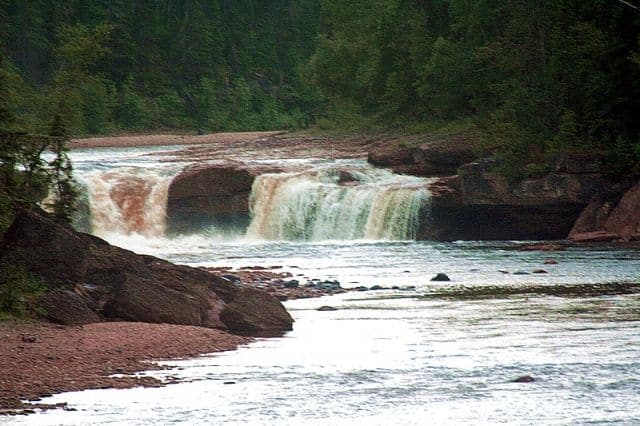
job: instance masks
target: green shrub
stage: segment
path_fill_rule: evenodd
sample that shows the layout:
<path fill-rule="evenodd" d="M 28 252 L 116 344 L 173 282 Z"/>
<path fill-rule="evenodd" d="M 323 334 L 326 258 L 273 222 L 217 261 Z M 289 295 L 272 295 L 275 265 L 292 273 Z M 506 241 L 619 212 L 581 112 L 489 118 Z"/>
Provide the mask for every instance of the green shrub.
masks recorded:
<path fill-rule="evenodd" d="M 24 268 L 10 263 L 0 264 L 0 317 L 25 317 L 37 314 L 36 303 L 38 299 L 45 291 L 45 287 L 41 280 L 28 274 Z"/>

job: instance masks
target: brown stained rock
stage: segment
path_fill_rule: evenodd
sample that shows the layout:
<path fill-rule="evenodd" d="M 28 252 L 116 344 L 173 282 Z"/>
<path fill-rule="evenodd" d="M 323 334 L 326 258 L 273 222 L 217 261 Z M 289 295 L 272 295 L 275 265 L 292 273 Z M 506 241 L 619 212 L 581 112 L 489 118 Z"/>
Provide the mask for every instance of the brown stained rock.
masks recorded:
<path fill-rule="evenodd" d="M 407 146 L 398 142 L 390 144 L 384 144 L 383 146 L 379 146 L 369 152 L 367 158 L 368 162 L 376 166 L 381 166 L 385 167 L 394 166 L 400 166 L 404 165 L 408 166 L 413 164 L 413 159 L 411 153 L 411 149 Z"/>
<path fill-rule="evenodd" d="M 178 265 L 150 256 L 143 256 L 111 245 L 96 237 L 76 232 L 70 227 L 53 221 L 43 211 L 21 211 L 5 236 L 3 251 L 6 260 L 25 267 L 31 273 L 41 278 L 51 293 L 43 299 L 52 308 L 63 306 L 69 312 L 51 313 L 50 318 L 66 324 L 84 323 L 98 318 L 159 323 L 182 324 L 218 328 L 248 334 L 253 330 L 275 334 L 290 330 L 293 321 L 282 305 L 274 298 L 259 290 L 251 290 L 261 294 L 248 298 L 241 288 L 226 280 L 202 270 Z M 238 320 L 228 324 L 222 319 L 222 313 L 228 303 L 236 303 L 234 310 L 243 315 L 242 327 L 238 328 Z M 69 258 L 80 265 L 76 270 Z M 94 313 L 95 318 L 87 312 L 87 307 Z"/>
<path fill-rule="evenodd" d="M 437 138 L 429 142 L 421 144 L 411 150 L 411 155 L 414 163 L 423 165 L 426 170 L 430 170 L 430 175 L 452 175 L 456 174 L 459 167 L 478 158 L 477 145 L 476 139 L 468 133 L 465 132 L 457 134 L 451 135 L 445 138 Z"/>
<path fill-rule="evenodd" d="M 56 323 L 71 325 L 80 325 L 99 322 L 101 318 L 90 307 L 91 301 L 86 299 L 73 291 L 56 289 L 49 292 L 40 298 L 39 305 L 44 311 L 44 315 L 50 320 Z"/>
<path fill-rule="evenodd" d="M 606 231 L 602 230 L 600 231 L 596 231 L 580 233 L 574 233 L 570 236 L 570 240 L 577 243 L 598 242 L 611 242 L 620 241 L 621 239 L 620 235 Z"/>
<path fill-rule="evenodd" d="M 492 160 L 483 160 L 458 167 L 459 176 L 439 179 L 430 186 L 432 194 L 427 224 L 419 233 L 420 239 L 453 240 L 556 240 L 566 238 L 580 214 L 594 196 L 608 190 L 612 183 L 604 174 L 579 174 L 553 173 L 512 183 L 494 171 Z"/>
<path fill-rule="evenodd" d="M 528 178 L 514 184 L 510 183 L 507 179 L 492 170 L 492 161 L 480 161 L 462 166 L 459 171 L 462 179 L 462 196 L 467 204 L 486 205 L 502 205 L 522 207 L 543 208 L 548 206 L 577 205 L 582 210 L 596 194 L 605 192 L 612 184 L 603 174 L 572 174 L 552 173 L 536 178 Z"/>
<path fill-rule="evenodd" d="M 590 202 L 580 214 L 569 234 L 569 239 L 573 239 L 573 236 L 592 232 L 603 229 L 609 216 L 614 208 L 616 203 L 610 200 L 601 200 L 595 199 Z"/>
<path fill-rule="evenodd" d="M 608 218 L 603 228 L 612 233 L 618 234 L 623 241 L 628 241 L 640 237 L 640 181 L 625 193 L 613 211 Z"/>
<path fill-rule="evenodd" d="M 461 131 L 444 135 L 436 134 L 427 134 L 407 136 L 395 136 L 383 137 L 369 150 L 368 157 L 369 163 L 378 166 L 391 168 L 394 172 L 422 176 L 438 176 L 455 174 L 458 167 L 473 160 L 478 158 L 477 146 L 478 138 L 473 131 Z"/>
<path fill-rule="evenodd" d="M 591 201 L 587 207 L 583 210 L 570 233 L 568 238 L 573 241 L 582 243 L 593 242 L 628 241 L 640 239 L 640 182 L 633 186 L 625 185 L 621 184 Z"/>
<path fill-rule="evenodd" d="M 235 224 L 242 226 L 248 225 L 249 215 L 249 197 L 254 180 L 259 175 L 265 173 L 282 172 L 280 167 L 253 166 L 233 161 L 219 161 L 214 163 L 196 164 L 188 167 L 172 180 L 168 191 L 167 212 L 169 228 L 174 231 L 184 231 L 196 226 L 222 225 Z"/>
<path fill-rule="evenodd" d="M 266 292 L 252 288 L 240 288 L 236 293 L 231 301 L 226 304 L 223 310 L 220 314 L 221 319 L 231 332 L 242 335 L 270 337 L 281 335 L 284 331 L 291 330 L 293 321 L 286 309 L 271 295 Z M 256 305 L 262 307 L 262 310 L 255 309 Z"/>

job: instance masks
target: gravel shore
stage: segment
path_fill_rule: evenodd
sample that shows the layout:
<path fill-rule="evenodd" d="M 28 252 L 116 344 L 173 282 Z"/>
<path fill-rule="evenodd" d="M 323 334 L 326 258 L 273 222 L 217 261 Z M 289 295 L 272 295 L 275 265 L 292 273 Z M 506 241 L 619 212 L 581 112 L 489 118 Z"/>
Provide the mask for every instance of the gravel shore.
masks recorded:
<path fill-rule="evenodd" d="M 161 386 L 160 382 L 152 378 L 108 377 L 114 374 L 127 374 L 151 369 L 147 361 L 189 357 L 200 354 L 231 350 L 251 341 L 251 338 L 236 336 L 218 330 L 198 327 L 177 325 L 121 322 L 96 323 L 77 327 L 62 326 L 44 322 L 29 323 L 13 321 L 0 322 L 0 414 L 27 413 L 40 406 L 36 404 L 22 404 L 22 400 L 36 401 L 41 397 L 55 393 L 100 388 L 125 388 L 137 386 Z"/>

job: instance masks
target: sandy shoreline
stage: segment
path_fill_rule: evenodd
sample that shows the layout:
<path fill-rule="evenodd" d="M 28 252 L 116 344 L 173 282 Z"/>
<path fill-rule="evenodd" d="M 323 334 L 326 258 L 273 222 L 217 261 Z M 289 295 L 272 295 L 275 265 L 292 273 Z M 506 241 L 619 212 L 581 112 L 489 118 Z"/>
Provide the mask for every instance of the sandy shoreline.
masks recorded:
<path fill-rule="evenodd" d="M 252 141 L 258 139 L 285 134 L 285 131 L 266 131 L 264 132 L 236 132 L 216 133 L 201 135 L 152 134 L 146 135 L 112 136 L 96 137 L 75 139 L 71 140 L 69 145 L 70 149 L 85 148 L 108 147 L 162 146 L 165 145 L 185 145 L 218 143 L 227 144 Z"/>
<path fill-rule="evenodd" d="M 113 374 L 126 374 L 156 368 L 145 361 L 190 357 L 202 354 L 235 349 L 239 345 L 251 342 L 251 338 L 236 336 L 217 330 L 199 327 L 163 324 L 119 322 L 97 323 L 76 327 L 62 326 L 44 322 L 28 323 L 9 321 L 0 323 L 0 414 L 9 414 L 37 408 L 37 405 L 23 404 L 20 400 L 33 400 L 56 393 L 101 388 L 125 388 L 137 386 L 160 386 L 160 382 L 152 378 L 109 378 Z"/>

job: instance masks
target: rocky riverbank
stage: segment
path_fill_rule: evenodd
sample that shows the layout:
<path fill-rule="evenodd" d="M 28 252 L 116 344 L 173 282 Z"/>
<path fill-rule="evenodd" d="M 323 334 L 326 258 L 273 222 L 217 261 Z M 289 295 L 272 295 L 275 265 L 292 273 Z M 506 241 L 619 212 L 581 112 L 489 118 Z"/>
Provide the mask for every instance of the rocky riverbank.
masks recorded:
<path fill-rule="evenodd" d="M 199 326 L 218 329 L 240 335 L 278 336 L 291 329 L 293 320 L 279 301 L 267 292 L 236 284 L 200 269 L 177 265 L 155 257 L 140 255 L 112 245 L 94 236 L 77 232 L 69 226 L 55 222 L 42 211 L 24 210 L 19 212 L 3 239 L 0 254 L 1 264 L 11 264 L 43 282 L 45 293 L 39 300 L 37 308 L 45 313 L 45 317 L 54 322 L 67 325 L 79 325 L 112 320 L 119 320 Z"/>
<path fill-rule="evenodd" d="M 625 241 L 640 238 L 640 212 L 637 181 L 627 176 L 616 176 L 607 169 L 605 160 L 600 153 L 560 155 L 550 163 L 544 172 L 512 182 L 496 171 L 495 161 L 490 159 L 490 149 L 481 145 L 477 136 L 471 129 L 447 134 L 428 134 L 408 136 L 378 133 L 334 137 L 287 134 L 268 135 L 229 143 L 218 141 L 186 148 L 180 151 L 163 153 L 163 161 L 191 161 L 196 162 L 176 177 L 169 188 L 167 215 L 169 230 L 179 232 L 189 232 L 213 225 L 244 230 L 249 222 L 249 196 L 255 177 L 261 174 L 294 171 L 300 164 L 288 163 L 285 169 L 279 159 L 367 159 L 373 166 L 389 168 L 397 173 L 438 178 L 428 186 L 432 195 L 429 208 L 421 219 L 417 239 L 433 240 L 546 240 L 570 238 L 576 242 Z"/>
<path fill-rule="evenodd" d="M 249 342 L 251 338 L 238 336 L 208 328 L 179 325 L 121 322 L 94 323 L 81 326 L 66 326 L 43 322 L 30 323 L 10 321 L 0 323 L 0 414 L 27 414 L 38 408 L 52 408 L 38 403 L 40 398 L 56 393 L 102 388 L 125 388 L 139 386 L 159 386 L 164 383 L 150 377 L 134 377 L 129 374 L 145 370 L 161 368 L 156 365 L 150 365 L 149 361 L 196 356 L 200 354 L 230 350 Z M 23 400 L 32 401 L 25 404 Z"/>
<path fill-rule="evenodd" d="M 0 266 L 22 271 L 41 286 L 42 294 L 31 302 L 31 308 L 43 319 L 51 322 L 29 324 L 14 322 L 0 323 L 0 409 L 24 409 L 20 399 L 28 399 L 52 393 L 91 388 L 159 384 L 153 380 L 128 378 L 116 379 L 107 377 L 112 374 L 133 372 L 149 368 L 142 362 L 153 359 L 191 356 L 201 353 L 232 349 L 248 340 L 245 336 L 278 336 L 292 329 L 293 320 L 278 300 L 266 291 L 232 282 L 200 269 L 181 266 L 150 256 L 143 256 L 111 245 L 97 237 L 77 232 L 67 225 L 60 224 L 40 210 L 21 210 L 4 236 L 0 248 Z"/>

